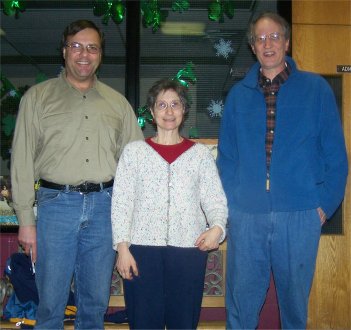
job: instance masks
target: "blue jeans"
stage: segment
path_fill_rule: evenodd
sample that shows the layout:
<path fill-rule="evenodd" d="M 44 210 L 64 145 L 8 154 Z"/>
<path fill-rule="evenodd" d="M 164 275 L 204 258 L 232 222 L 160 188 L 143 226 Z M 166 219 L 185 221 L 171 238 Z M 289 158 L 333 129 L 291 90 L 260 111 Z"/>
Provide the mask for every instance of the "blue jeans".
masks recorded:
<path fill-rule="evenodd" d="M 269 214 L 248 214 L 235 211 L 231 213 L 229 224 L 227 250 L 226 296 L 227 329 L 255 329 L 259 321 L 259 314 L 264 303 L 269 284 L 271 270 L 274 277 L 280 311 L 282 329 L 306 329 L 308 301 L 314 273 L 321 228 L 318 212 L 314 210 L 287 212 L 273 212 Z"/>
<path fill-rule="evenodd" d="M 67 303 L 72 280 L 74 277 L 74 290 L 77 313 L 75 323 L 75 329 L 104 329 L 103 323 L 104 315 L 108 306 L 112 273 L 115 257 L 115 253 L 112 247 L 112 237 L 110 211 L 112 188 L 108 188 L 99 192 L 84 194 L 77 192 L 69 192 L 43 188 L 39 188 L 38 195 L 37 242 L 38 253 L 36 267 L 36 280 L 39 296 L 39 303 L 37 315 L 36 329 L 63 329 L 64 310 Z"/>

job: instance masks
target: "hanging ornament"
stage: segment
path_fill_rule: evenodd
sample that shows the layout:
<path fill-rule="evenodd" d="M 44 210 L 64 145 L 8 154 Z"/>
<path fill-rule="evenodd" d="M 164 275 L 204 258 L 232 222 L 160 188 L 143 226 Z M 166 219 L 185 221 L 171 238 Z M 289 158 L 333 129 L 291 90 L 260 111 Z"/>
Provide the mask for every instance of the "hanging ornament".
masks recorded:
<path fill-rule="evenodd" d="M 234 1 L 227 0 L 226 2 L 225 0 L 223 6 L 224 12 L 229 19 L 232 19 L 234 16 L 235 9 L 234 6 Z"/>
<path fill-rule="evenodd" d="M 228 18 L 232 19 L 234 16 L 234 2 L 230 0 L 214 0 L 209 4 L 208 11 L 208 15 L 209 19 L 213 21 L 217 21 L 221 23 L 224 22 L 224 13 Z"/>
<path fill-rule="evenodd" d="M 188 10 L 190 5 L 188 0 L 176 0 L 178 1 L 173 1 L 172 6 L 172 10 L 175 11 L 179 11 L 177 12 L 181 13 L 186 10 Z"/>
<path fill-rule="evenodd" d="M 153 33 L 154 32 L 156 32 L 160 27 L 162 22 L 166 21 L 165 20 L 168 15 L 168 11 L 166 10 L 161 10 L 159 5 L 159 1 L 157 0 L 144 0 L 141 4 L 141 13 L 143 17 L 143 25 L 146 27 L 152 26 Z"/>
<path fill-rule="evenodd" d="M 145 125 L 146 122 L 144 117 L 138 117 L 138 124 L 142 129 L 146 126 Z"/>
<path fill-rule="evenodd" d="M 172 79 L 175 80 L 176 80 L 181 84 L 186 87 L 188 87 L 190 82 L 195 85 L 196 79 L 195 75 L 193 71 L 194 67 L 194 65 L 192 62 L 188 62 L 186 65 L 186 67 L 178 71 L 177 75 Z"/>
<path fill-rule="evenodd" d="M 225 41 L 222 37 L 216 45 L 215 43 L 214 48 L 217 50 L 216 55 L 217 56 L 222 56 L 226 59 L 228 58 L 230 53 L 233 53 L 233 50 L 231 46 L 231 41 L 229 40 Z"/>
<path fill-rule="evenodd" d="M 19 17 L 19 13 L 24 11 L 25 9 L 25 1 L 23 0 L 2 0 L 3 6 L 3 11 L 5 15 L 10 16 L 15 16 L 15 18 L 18 18 Z"/>
<path fill-rule="evenodd" d="M 21 97 L 30 86 L 19 87 L 18 89 L 1 73 L 0 77 L 1 83 L 1 118 L 0 141 L 1 143 L 0 148 L 1 154 L 1 158 L 6 161 L 10 159 L 12 153 L 10 153 L 17 114 Z"/>
<path fill-rule="evenodd" d="M 9 96 L 13 97 L 17 97 L 19 99 L 21 96 L 12 83 L 1 73 L 0 76 L 0 80 L 2 85 L 1 88 L 1 100 L 6 94 L 11 93 L 13 93 Z"/>
<path fill-rule="evenodd" d="M 208 15 L 209 19 L 215 21 L 219 21 L 222 15 L 222 8 L 220 0 L 217 0 L 210 3 L 208 9 Z"/>
<path fill-rule="evenodd" d="M 199 138 L 199 136 L 198 129 L 195 127 L 191 127 L 189 130 L 189 131 L 188 135 L 190 139 L 195 139 Z"/>
<path fill-rule="evenodd" d="M 209 115 L 212 118 L 218 117 L 222 117 L 224 106 L 223 102 L 222 100 L 214 101 L 216 100 L 211 100 L 210 104 L 207 108 Z"/>
<path fill-rule="evenodd" d="M 8 114 L 2 118 L 2 128 L 5 135 L 5 136 L 9 137 L 15 129 L 16 117 L 17 116 Z"/>
<path fill-rule="evenodd" d="M 48 79 L 46 75 L 43 73 L 41 72 L 37 74 L 35 80 L 36 83 L 39 83 L 47 80 Z"/>
<path fill-rule="evenodd" d="M 153 118 L 149 109 L 146 105 L 142 107 L 139 107 L 137 110 L 137 115 L 138 125 L 143 129 L 145 126 L 147 120 L 150 124 L 151 123 L 153 122 Z"/>
<path fill-rule="evenodd" d="M 125 14 L 125 7 L 121 1 L 115 1 L 112 6 L 111 9 L 111 16 L 114 22 L 117 24 L 121 23 L 123 21 Z"/>
<path fill-rule="evenodd" d="M 123 21 L 125 14 L 125 7 L 121 0 L 93 0 L 93 12 L 95 16 L 103 16 L 102 21 L 103 24 L 107 25 L 109 21 L 110 17 L 117 24 L 121 23 Z"/>

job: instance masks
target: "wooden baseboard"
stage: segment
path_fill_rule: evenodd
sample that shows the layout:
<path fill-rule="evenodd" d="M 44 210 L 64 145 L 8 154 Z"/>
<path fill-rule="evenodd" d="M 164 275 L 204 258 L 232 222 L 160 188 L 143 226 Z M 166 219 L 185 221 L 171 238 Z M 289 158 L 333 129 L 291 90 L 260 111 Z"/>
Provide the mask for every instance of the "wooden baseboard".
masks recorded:
<path fill-rule="evenodd" d="M 224 330 L 225 328 L 225 321 L 202 321 L 204 322 L 200 322 L 197 329 L 200 330 Z M 128 324 L 105 323 L 105 329 L 110 330 L 128 330 L 129 328 Z M 6 321 L 0 321 L 0 329 L 5 330 L 16 329 L 20 329 L 20 327 L 17 327 L 15 323 L 13 323 Z M 74 325 L 72 321 L 68 321 L 70 322 L 65 322 L 64 330 L 72 330 L 74 329 Z"/>

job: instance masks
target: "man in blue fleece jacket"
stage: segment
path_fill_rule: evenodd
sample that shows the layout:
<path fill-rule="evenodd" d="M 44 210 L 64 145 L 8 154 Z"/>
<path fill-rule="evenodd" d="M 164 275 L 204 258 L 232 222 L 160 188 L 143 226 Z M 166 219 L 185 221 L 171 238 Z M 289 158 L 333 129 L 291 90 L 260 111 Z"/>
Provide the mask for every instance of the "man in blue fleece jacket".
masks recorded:
<path fill-rule="evenodd" d="M 248 34 L 250 45 L 258 60 L 243 79 L 232 88 L 227 96 L 219 140 L 218 166 L 229 205 L 229 218 L 226 291 L 227 329 L 256 329 L 269 284 L 271 269 L 274 276 L 283 328 L 301 329 L 306 327 L 308 300 L 314 273 L 321 227 L 337 208 L 343 199 L 348 169 L 344 138 L 334 95 L 327 82 L 318 75 L 297 70 L 294 60 L 287 56 L 290 38 L 290 26 L 284 19 L 275 13 L 263 13 L 251 24 Z"/>

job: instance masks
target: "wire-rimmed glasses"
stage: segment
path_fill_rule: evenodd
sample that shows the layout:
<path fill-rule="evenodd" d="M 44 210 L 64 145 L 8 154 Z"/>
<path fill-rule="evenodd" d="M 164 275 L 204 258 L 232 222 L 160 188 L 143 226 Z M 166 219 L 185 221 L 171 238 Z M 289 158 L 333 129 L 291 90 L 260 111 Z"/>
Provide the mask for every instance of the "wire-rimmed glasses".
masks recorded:
<path fill-rule="evenodd" d="M 94 44 L 89 44 L 85 46 L 83 44 L 76 42 L 71 42 L 73 43 L 68 43 L 64 46 L 70 48 L 73 53 L 81 53 L 86 49 L 88 53 L 92 54 L 96 54 L 100 53 L 101 49 L 100 47 Z"/>
<path fill-rule="evenodd" d="M 174 111 L 179 111 L 183 109 L 183 105 L 181 101 L 179 100 L 173 100 L 169 105 L 166 101 L 160 100 L 155 103 L 155 110 L 160 111 L 165 111 L 168 107 L 172 109 Z"/>

